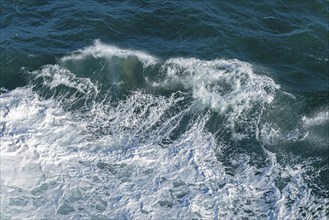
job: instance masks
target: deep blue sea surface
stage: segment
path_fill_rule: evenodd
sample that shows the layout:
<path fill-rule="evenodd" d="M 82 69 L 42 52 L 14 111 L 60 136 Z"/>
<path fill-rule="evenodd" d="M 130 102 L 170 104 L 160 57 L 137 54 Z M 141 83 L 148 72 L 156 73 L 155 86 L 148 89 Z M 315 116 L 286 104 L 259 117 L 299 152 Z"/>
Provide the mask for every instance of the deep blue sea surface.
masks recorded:
<path fill-rule="evenodd" d="M 0 0 L 0 172 L 0 219 L 191 219 L 329 219 L 329 4 L 327 0 L 198 1 L 154 1 L 138 0 L 124 1 Z"/>

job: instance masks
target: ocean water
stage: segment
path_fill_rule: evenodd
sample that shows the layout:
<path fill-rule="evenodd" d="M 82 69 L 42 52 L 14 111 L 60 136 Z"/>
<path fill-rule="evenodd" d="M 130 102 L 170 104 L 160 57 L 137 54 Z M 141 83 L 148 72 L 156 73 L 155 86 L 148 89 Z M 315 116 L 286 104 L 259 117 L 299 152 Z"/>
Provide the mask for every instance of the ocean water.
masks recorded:
<path fill-rule="evenodd" d="M 1 28 L 0 33 L 1 50 L 0 57 L 0 140 L 1 200 L 0 219 L 236 219 L 329 219 L 329 3 L 325 0 L 280 1 L 276 0 L 250 1 L 150 1 L 142 0 L 120 1 L 49 1 L 1 0 L 0 7 Z"/>

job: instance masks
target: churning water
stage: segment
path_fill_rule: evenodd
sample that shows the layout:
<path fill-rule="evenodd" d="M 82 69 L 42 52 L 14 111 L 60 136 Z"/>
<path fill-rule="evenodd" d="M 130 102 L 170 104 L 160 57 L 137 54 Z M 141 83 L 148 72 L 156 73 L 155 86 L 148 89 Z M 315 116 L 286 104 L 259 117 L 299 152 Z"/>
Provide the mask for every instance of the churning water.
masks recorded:
<path fill-rule="evenodd" d="M 106 2 L 102 1 L 1 1 L 1 90 L 0 94 L 1 194 L 1 219 L 245 219 L 329 219 L 329 177 L 328 30 L 328 1 L 310 1 L 287 2 L 276 1 L 250 2 L 188 1 L 152 3 L 145 1 Z"/>

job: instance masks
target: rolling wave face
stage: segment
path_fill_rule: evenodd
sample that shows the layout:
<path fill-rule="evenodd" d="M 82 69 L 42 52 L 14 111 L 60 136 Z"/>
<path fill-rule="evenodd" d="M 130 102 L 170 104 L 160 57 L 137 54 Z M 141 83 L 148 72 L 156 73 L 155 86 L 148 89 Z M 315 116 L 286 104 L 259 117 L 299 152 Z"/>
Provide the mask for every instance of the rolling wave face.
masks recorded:
<path fill-rule="evenodd" d="M 276 99 L 288 99 L 271 78 L 255 73 L 251 65 L 237 60 L 218 60 L 207 61 L 191 58 L 174 58 L 164 61 L 143 52 L 122 49 L 97 42 L 93 45 L 58 60 L 58 64 L 44 66 L 39 70 L 25 73 L 32 79 L 30 85 L 0 94 L 1 128 L 1 218 L 45 218 L 74 219 L 78 218 L 111 219 L 177 219 L 233 218 L 237 215 L 248 218 L 326 218 L 329 202 L 323 195 L 327 192 L 317 183 L 317 175 L 324 170 L 317 170 L 313 165 L 322 159 L 316 157 L 306 160 L 287 161 L 294 157 L 287 154 L 286 159 L 280 159 L 272 152 L 278 141 L 288 144 L 293 140 L 297 143 L 312 142 L 312 134 L 317 134 L 317 126 L 328 126 L 327 110 L 311 116 L 304 116 L 296 126 L 301 135 L 295 134 L 295 140 L 283 135 L 276 119 L 266 118 L 266 112 L 273 111 L 272 106 Z M 324 193 L 320 195 L 313 193 L 315 188 Z"/>

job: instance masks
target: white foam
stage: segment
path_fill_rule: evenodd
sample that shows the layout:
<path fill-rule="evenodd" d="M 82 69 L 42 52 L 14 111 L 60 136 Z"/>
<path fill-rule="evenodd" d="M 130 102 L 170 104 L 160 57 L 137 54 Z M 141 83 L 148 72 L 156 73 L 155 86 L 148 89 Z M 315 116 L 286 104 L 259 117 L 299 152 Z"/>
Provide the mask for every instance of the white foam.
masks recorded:
<path fill-rule="evenodd" d="M 218 59 L 210 61 L 201 60 L 193 58 L 175 58 L 167 60 L 161 67 L 166 74 L 165 82 L 153 84 L 154 86 L 169 87 L 176 87 L 181 85 L 187 89 L 192 90 L 192 95 L 197 102 L 194 107 L 203 108 L 209 108 L 218 112 L 225 117 L 225 128 L 234 131 L 231 138 L 238 141 L 250 138 L 250 135 L 259 135 L 254 130 L 258 128 L 259 119 L 267 105 L 273 101 L 276 91 L 280 88 L 270 77 L 255 74 L 250 64 L 236 60 L 230 60 Z M 235 131 L 237 125 L 244 126 L 243 132 L 238 133 Z"/>
<path fill-rule="evenodd" d="M 30 74 L 34 75 L 35 79 L 42 79 L 43 81 L 43 86 L 45 86 L 51 89 L 51 90 L 61 85 L 65 86 L 69 88 L 72 88 L 81 93 L 85 95 L 93 94 L 93 96 L 97 95 L 99 92 L 97 85 L 96 85 L 88 78 L 79 78 L 77 77 L 72 73 L 68 70 L 58 65 L 47 65 L 43 67 L 42 67 L 41 71 L 34 71 L 30 73 Z"/>
<path fill-rule="evenodd" d="M 266 123 L 261 126 L 260 133 L 260 140 L 266 145 L 278 145 L 284 143 L 300 142 L 305 140 L 309 138 L 309 131 L 302 130 L 301 128 L 296 128 L 292 130 L 284 131 L 278 127 L 274 124 L 268 123 Z"/>
<path fill-rule="evenodd" d="M 177 100 L 175 95 L 168 99 L 144 94 L 138 92 L 115 108 L 104 105 L 93 108 L 89 116 L 79 119 L 61 109 L 54 100 L 43 100 L 29 88 L 21 88 L 1 95 L 1 103 L 2 123 L 6 126 L 1 138 L 1 161 L 7 162 L 1 164 L 1 206 L 3 214 L 27 219 L 44 218 L 55 218 L 59 219 L 109 216 L 115 218 L 177 218 L 233 218 L 238 215 L 248 217 L 250 213 L 258 218 L 270 217 L 272 210 L 275 218 L 294 218 L 301 215 L 297 209 L 301 205 L 313 211 L 320 206 L 323 210 L 327 209 L 325 200 L 319 200 L 312 195 L 303 179 L 305 169 L 301 165 L 296 168 L 284 167 L 277 163 L 274 154 L 271 155 L 273 163 L 261 169 L 249 165 L 247 154 L 231 159 L 240 166 L 234 176 L 226 174 L 223 165 L 215 158 L 215 149 L 219 147 L 212 134 L 203 130 L 208 119 L 208 115 L 201 115 L 183 135 L 164 147 L 160 145 L 161 139 L 168 138 L 170 131 L 179 121 L 175 115 L 168 119 L 171 123 L 163 122 L 151 129 L 146 129 L 158 123 L 162 116 Z M 284 174 L 284 178 L 291 178 L 281 193 L 276 187 L 275 180 Z M 318 211 L 318 217 L 325 216 L 324 211 Z M 99 132 L 100 128 L 107 129 L 107 133 Z M 294 189 L 303 189 L 302 194 Z M 17 116 L 24 113 L 25 117 Z"/>
<path fill-rule="evenodd" d="M 326 198 L 317 198 L 311 191 L 305 180 L 308 169 L 314 169 L 307 162 L 294 166 L 279 165 L 274 154 L 264 150 L 267 154 L 268 163 L 262 167 L 253 166 L 247 154 L 239 154 L 226 159 L 238 167 L 233 173 L 227 174 L 224 164 L 218 160 L 215 153 L 222 153 L 221 149 L 233 142 L 221 142 L 205 128 L 214 109 L 225 116 L 226 122 L 236 124 L 248 129 L 248 122 L 259 122 L 259 114 L 273 99 L 278 86 L 268 77 L 256 75 L 250 65 L 236 60 L 223 60 L 207 61 L 179 58 L 169 60 L 162 65 L 167 74 L 165 86 L 177 83 L 182 85 L 191 92 L 195 100 L 190 102 L 189 93 L 176 92 L 167 97 L 135 91 L 115 105 L 105 102 L 92 102 L 86 111 L 64 110 L 60 97 L 42 98 L 31 87 L 19 88 L 0 94 L 1 132 L 0 138 L 1 146 L 1 164 L 1 211 L 3 216 L 14 217 L 20 219 L 84 219 L 96 218 L 133 219 L 214 219 L 218 218 L 229 219 L 238 216 L 242 218 L 298 218 L 321 207 L 317 212 L 318 218 L 325 218 L 328 202 Z M 80 78 L 59 66 L 44 66 L 40 71 L 33 72 L 37 79 L 42 79 L 46 88 L 55 89 L 60 85 L 75 89 L 84 95 L 98 94 L 99 88 L 88 79 Z M 181 127 L 183 117 L 193 115 L 186 129 L 179 135 L 173 138 L 174 129 Z M 246 137 L 242 134 L 236 132 L 232 125 L 232 136 L 238 141 Z M 213 110 L 206 112 L 195 108 L 197 104 L 203 105 Z M 185 108 L 176 108 L 179 102 L 187 102 Z M 277 181 L 284 181 L 282 191 L 278 188 Z M 303 211 L 299 211 L 299 206 L 308 207 Z M 248 130 L 250 134 L 257 130 Z"/>
<path fill-rule="evenodd" d="M 102 43 L 100 40 L 95 40 L 94 44 L 92 46 L 86 47 L 83 49 L 78 50 L 65 57 L 61 58 L 61 61 L 78 60 L 83 59 L 89 56 L 91 56 L 95 58 L 105 58 L 109 59 L 113 57 L 117 57 L 126 58 L 130 56 L 133 56 L 138 58 L 146 66 L 154 64 L 158 62 L 157 58 L 145 52 L 136 50 L 124 49 L 119 48 L 115 46 Z"/>
<path fill-rule="evenodd" d="M 282 140 L 281 128 L 277 128 L 270 124 L 266 123 L 265 123 L 260 130 L 260 135 L 262 142 L 266 144 L 267 145 L 274 145 L 278 144 L 278 142 Z"/>
<path fill-rule="evenodd" d="M 274 98 L 274 91 L 280 87 L 275 84 L 273 80 L 265 76 L 257 75 L 254 73 L 250 64 L 236 60 L 221 60 L 205 61 L 192 58 L 187 59 L 181 58 L 167 60 L 166 65 L 168 69 L 168 80 L 177 81 L 185 86 L 189 88 L 192 87 L 194 97 L 200 99 L 204 103 L 219 111 L 224 112 L 231 107 L 239 114 L 237 109 L 241 109 L 241 111 L 252 108 L 252 103 L 260 101 L 266 103 L 271 103 Z M 179 72 L 183 69 L 183 72 Z"/>
<path fill-rule="evenodd" d="M 285 143 L 285 144 L 293 142 L 307 142 L 312 145 L 313 148 L 327 148 L 328 137 L 329 115 L 329 111 L 320 111 L 310 116 L 302 116 L 299 120 L 294 129 L 290 130 L 286 130 L 282 129 L 274 123 L 267 122 L 262 125 L 260 129 L 260 140 L 266 145 L 279 145 Z"/>
<path fill-rule="evenodd" d="M 320 126 L 325 124 L 329 122 L 329 111 L 321 111 L 317 113 L 310 117 L 304 116 L 302 118 L 303 126 L 307 127 Z"/>
<path fill-rule="evenodd" d="M 309 116 L 303 116 L 301 119 L 301 125 L 305 130 L 309 131 L 309 134 L 308 139 L 314 147 L 318 148 L 319 149 L 328 148 L 329 134 L 329 112 L 326 108 L 325 110 L 319 111 Z"/>
<path fill-rule="evenodd" d="M 308 165 L 314 162 L 309 160 L 304 162 L 304 163 L 293 166 L 286 166 L 280 168 L 280 175 L 283 179 L 288 177 L 290 180 L 286 186 L 281 190 L 280 200 L 275 203 L 275 207 L 273 210 L 273 217 L 276 219 L 296 219 L 302 217 L 306 219 L 326 219 L 327 215 L 327 211 L 329 208 L 329 200 L 324 198 L 317 198 L 313 193 L 311 188 L 307 187 L 306 179 L 302 177 L 307 175 L 306 173 L 311 166 Z M 318 171 L 313 171 L 316 177 Z"/>

